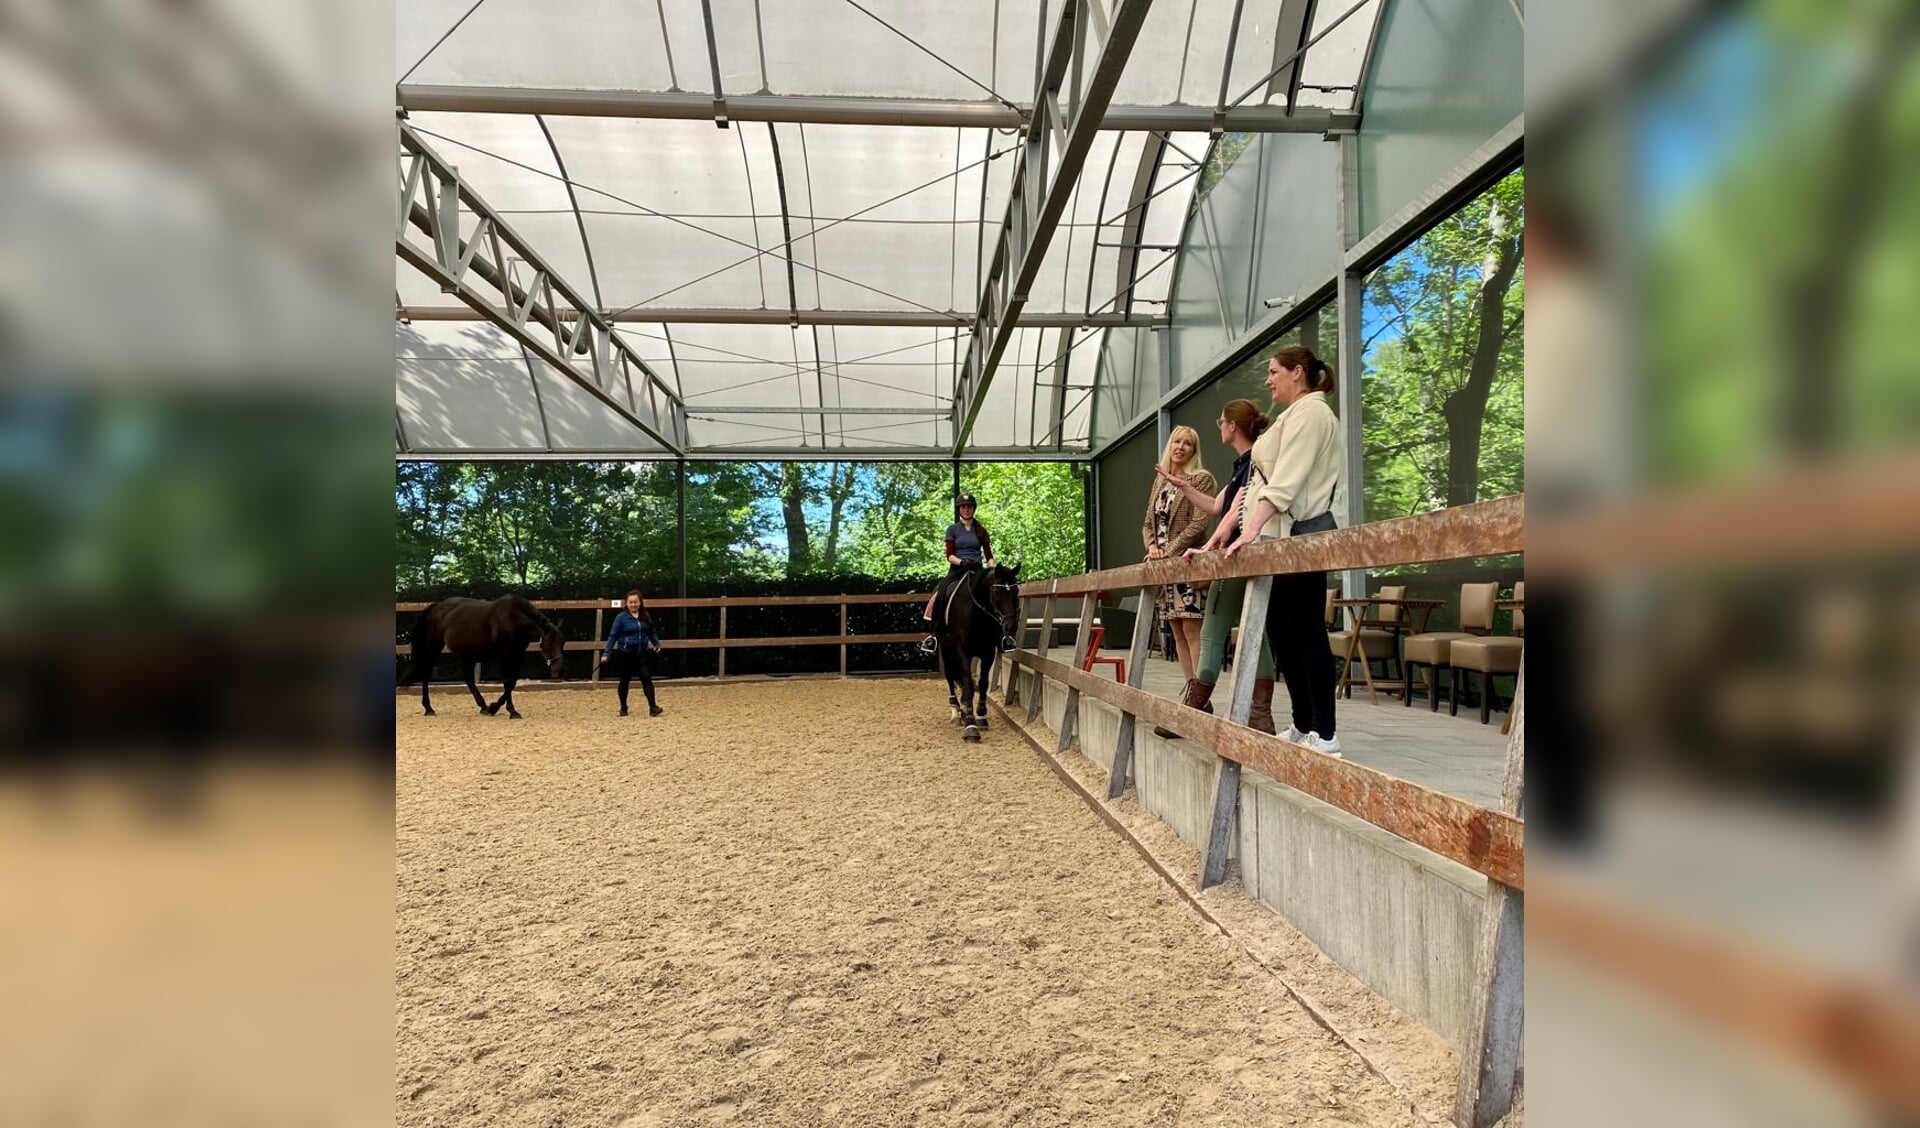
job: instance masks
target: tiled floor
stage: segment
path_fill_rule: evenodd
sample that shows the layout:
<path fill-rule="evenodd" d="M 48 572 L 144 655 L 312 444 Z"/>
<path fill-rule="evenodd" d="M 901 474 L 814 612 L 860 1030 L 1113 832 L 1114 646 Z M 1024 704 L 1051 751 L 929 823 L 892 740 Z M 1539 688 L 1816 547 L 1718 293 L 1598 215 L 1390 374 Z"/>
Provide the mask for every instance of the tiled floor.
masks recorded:
<path fill-rule="evenodd" d="M 1498 805 L 1504 768 L 1506 739 L 1499 731 L 1505 714 L 1496 712 L 1486 726 L 1478 722 L 1478 709 L 1463 706 L 1459 717 L 1449 717 L 1444 700 L 1438 715 L 1429 711 L 1424 697 L 1417 694 L 1411 707 L 1402 706 L 1398 697 L 1381 694 L 1377 705 L 1368 702 L 1364 686 L 1355 686 L 1353 699 L 1340 698 L 1337 705 L 1343 755 L 1349 760 L 1486 806 Z M 1154 694 L 1178 699 L 1184 682 L 1178 664 L 1150 657 L 1143 685 Z M 1283 727 L 1289 714 L 1284 682 L 1276 685 L 1273 710 Z M 1214 705 L 1218 713 L 1231 677 L 1231 668 L 1223 672 Z M 1102 650 L 1103 656 L 1126 658 L 1125 650 Z M 1114 667 L 1101 666 L 1098 672 L 1111 677 Z"/>

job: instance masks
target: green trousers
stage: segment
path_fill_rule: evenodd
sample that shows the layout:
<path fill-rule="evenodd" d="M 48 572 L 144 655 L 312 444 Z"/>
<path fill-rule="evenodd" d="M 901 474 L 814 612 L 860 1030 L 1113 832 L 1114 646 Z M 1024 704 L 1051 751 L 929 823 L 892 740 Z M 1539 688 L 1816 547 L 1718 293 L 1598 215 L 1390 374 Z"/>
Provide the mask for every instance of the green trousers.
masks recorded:
<path fill-rule="evenodd" d="M 1224 662 L 1226 643 L 1230 633 L 1240 622 L 1247 582 L 1244 578 L 1213 581 L 1208 590 L 1201 631 L 1201 641 L 1196 676 L 1199 681 L 1211 684 L 1217 682 Z M 1275 669 L 1271 648 L 1263 638 L 1259 656 L 1258 677 L 1272 679 Z"/>

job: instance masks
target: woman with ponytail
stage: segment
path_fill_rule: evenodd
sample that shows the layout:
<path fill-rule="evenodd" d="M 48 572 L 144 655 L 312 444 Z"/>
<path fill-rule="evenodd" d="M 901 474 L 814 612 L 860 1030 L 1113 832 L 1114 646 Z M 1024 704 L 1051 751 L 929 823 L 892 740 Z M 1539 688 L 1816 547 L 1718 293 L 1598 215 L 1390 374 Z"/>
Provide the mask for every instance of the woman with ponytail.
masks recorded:
<path fill-rule="evenodd" d="M 1346 447 L 1341 425 L 1326 399 L 1334 384 L 1331 368 L 1305 346 L 1284 347 L 1269 360 L 1267 384 L 1281 412 L 1252 447 L 1252 479 L 1243 494 L 1240 532 L 1224 551 L 1230 557 L 1253 541 L 1324 531 L 1338 527 L 1333 514 L 1344 504 Z M 1326 571 L 1290 572 L 1275 576 L 1267 617 L 1267 635 L 1290 694 L 1293 721 L 1282 737 L 1329 755 L 1340 756 L 1335 717 L 1336 668 L 1325 626 Z"/>
<path fill-rule="evenodd" d="M 1185 559 L 1226 546 L 1236 538 L 1239 532 L 1240 498 L 1250 477 L 1253 445 L 1269 424 L 1268 418 L 1252 400 L 1236 399 L 1225 405 L 1217 422 L 1220 440 L 1237 454 L 1230 477 L 1219 495 L 1209 498 L 1183 480 L 1162 475 L 1207 514 L 1222 519 L 1204 545 L 1184 551 Z M 1210 698 L 1224 662 L 1226 643 L 1229 633 L 1240 620 L 1246 585 L 1245 579 L 1226 579 L 1211 583 L 1200 631 L 1195 678 L 1200 687 L 1198 708 L 1211 713 Z M 1275 668 L 1270 645 L 1263 642 L 1258 652 L 1258 669 L 1248 727 L 1267 733 L 1275 733 L 1271 710 Z"/>

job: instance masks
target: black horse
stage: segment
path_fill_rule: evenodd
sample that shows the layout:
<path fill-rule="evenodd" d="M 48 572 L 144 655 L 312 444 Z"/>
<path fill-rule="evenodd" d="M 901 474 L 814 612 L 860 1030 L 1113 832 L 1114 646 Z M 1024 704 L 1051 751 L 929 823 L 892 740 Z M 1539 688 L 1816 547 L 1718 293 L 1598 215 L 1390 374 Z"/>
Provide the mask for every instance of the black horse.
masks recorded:
<path fill-rule="evenodd" d="M 1020 626 L 1018 579 L 1020 564 L 1011 568 L 995 565 L 989 569 L 973 569 L 956 580 L 940 614 L 944 628 L 940 633 L 941 665 L 948 684 L 952 721 L 965 725 L 963 740 L 979 741 L 981 729 L 988 727 L 987 696 L 992 674 L 1005 639 L 1016 637 Z M 979 669 L 978 679 L 973 675 L 976 661 Z"/>
<path fill-rule="evenodd" d="M 452 652 L 462 663 L 465 681 L 482 713 L 495 716 L 504 704 L 511 719 L 521 718 L 511 699 L 526 648 L 536 639 L 554 680 L 563 677 L 564 640 L 558 628 L 527 599 L 517 594 L 491 601 L 455 596 L 433 603 L 422 612 L 413 630 L 413 663 L 401 685 L 419 678 L 424 715 L 436 715 L 430 700 L 431 672 L 444 650 Z M 486 659 L 500 659 L 505 690 L 500 699 L 489 706 L 475 681 L 477 666 Z"/>

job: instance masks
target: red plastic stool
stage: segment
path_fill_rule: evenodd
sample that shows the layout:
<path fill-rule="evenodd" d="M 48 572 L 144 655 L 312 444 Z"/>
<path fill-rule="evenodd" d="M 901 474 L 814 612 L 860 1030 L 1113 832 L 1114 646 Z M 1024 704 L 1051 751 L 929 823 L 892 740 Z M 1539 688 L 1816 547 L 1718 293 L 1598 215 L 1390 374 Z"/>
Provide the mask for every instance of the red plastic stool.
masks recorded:
<path fill-rule="evenodd" d="M 1091 627 L 1088 649 L 1082 663 L 1082 672 L 1090 672 L 1098 665 L 1112 665 L 1115 669 L 1116 682 L 1126 683 L 1125 664 L 1124 659 L 1098 656 L 1104 637 L 1104 626 Z"/>

